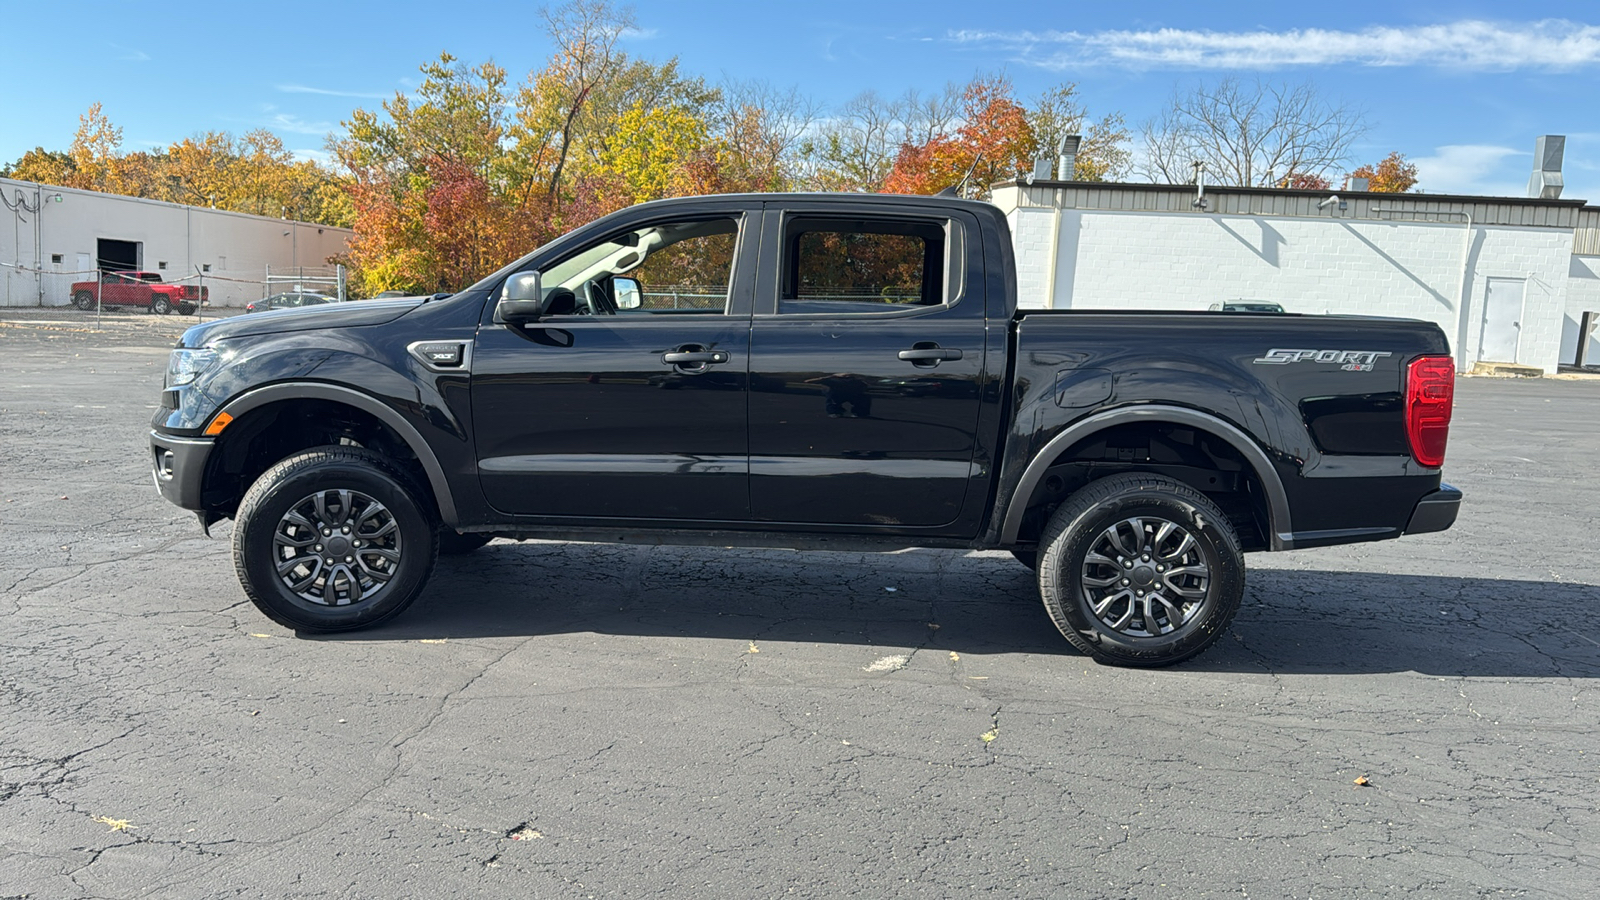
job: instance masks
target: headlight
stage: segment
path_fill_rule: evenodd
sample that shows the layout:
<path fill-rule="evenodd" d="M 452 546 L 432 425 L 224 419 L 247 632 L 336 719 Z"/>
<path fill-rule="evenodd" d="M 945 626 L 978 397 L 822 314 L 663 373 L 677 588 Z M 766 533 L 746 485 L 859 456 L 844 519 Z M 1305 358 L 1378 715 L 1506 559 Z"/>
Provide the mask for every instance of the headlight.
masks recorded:
<path fill-rule="evenodd" d="M 214 349 L 176 349 L 171 352 L 164 386 L 169 389 L 191 383 L 207 371 L 215 366 L 220 357 Z"/>

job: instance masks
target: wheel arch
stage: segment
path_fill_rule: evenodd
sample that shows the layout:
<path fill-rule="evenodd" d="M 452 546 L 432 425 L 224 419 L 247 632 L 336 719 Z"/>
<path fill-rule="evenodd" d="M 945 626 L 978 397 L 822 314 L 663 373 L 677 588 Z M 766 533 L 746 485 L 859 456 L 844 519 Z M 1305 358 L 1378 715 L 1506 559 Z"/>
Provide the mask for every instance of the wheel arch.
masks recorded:
<path fill-rule="evenodd" d="M 1214 415 L 1185 407 L 1161 405 L 1142 405 L 1096 413 L 1069 425 L 1048 442 L 1030 461 L 1010 499 L 1000 533 L 1000 546 L 1012 546 L 1018 541 L 1029 507 L 1048 471 L 1074 446 L 1102 432 L 1128 424 L 1172 424 L 1196 429 L 1222 441 L 1234 449 L 1251 469 L 1262 487 L 1267 501 L 1268 528 L 1267 541 L 1272 550 L 1292 549 L 1292 525 L 1287 493 L 1276 468 L 1263 448 L 1238 427 Z"/>
<path fill-rule="evenodd" d="M 289 382 L 269 385 L 251 390 L 231 400 L 222 407 L 216 415 L 226 413 L 236 421 L 268 406 L 311 400 L 329 402 L 348 407 L 371 416 L 394 434 L 413 454 L 426 478 L 441 519 L 453 527 L 459 519 L 450 485 L 436 455 L 418 430 L 394 409 L 371 395 L 343 386 L 314 382 Z"/>

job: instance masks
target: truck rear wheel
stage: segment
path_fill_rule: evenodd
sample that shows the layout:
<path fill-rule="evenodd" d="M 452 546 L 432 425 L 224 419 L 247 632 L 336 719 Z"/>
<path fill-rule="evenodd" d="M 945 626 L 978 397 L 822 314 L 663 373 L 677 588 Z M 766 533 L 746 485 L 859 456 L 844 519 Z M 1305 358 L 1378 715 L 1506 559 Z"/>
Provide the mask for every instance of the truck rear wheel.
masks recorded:
<path fill-rule="evenodd" d="M 172 305 L 169 299 L 164 296 L 157 296 L 151 300 L 150 309 L 152 313 L 163 315 L 169 315 L 172 311 Z"/>
<path fill-rule="evenodd" d="M 1227 628 L 1239 606 L 1245 582 L 1243 554 L 1230 521 L 1206 496 L 1170 478 L 1145 473 L 1112 476 L 1089 484 L 1063 502 L 1051 516 L 1040 542 L 1039 586 L 1044 605 L 1061 633 L 1078 649 L 1103 664 L 1137 667 L 1160 667 L 1191 658 L 1211 646 Z"/>
<path fill-rule="evenodd" d="M 266 616 L 283 625 L 305 632 L 337 632 L 369 627 L 399 614 L 420 595 L 433 569 L 438 549 L 437 523 L 408 477 L 380 456 L 360 449 L 332 446 L 297 453 L 268 469 L 246 493 L 239 506 L 233 538 L 236 571 L 247 596 Z"/>
<path fill-rule="evenodd" d="M 73 299 L 74 304 L 79 310 L 88 311 L 94 309 L 95 305 L 95 299 L 93 294 L 88 291 L 79 291 L 74 294 Z"/>

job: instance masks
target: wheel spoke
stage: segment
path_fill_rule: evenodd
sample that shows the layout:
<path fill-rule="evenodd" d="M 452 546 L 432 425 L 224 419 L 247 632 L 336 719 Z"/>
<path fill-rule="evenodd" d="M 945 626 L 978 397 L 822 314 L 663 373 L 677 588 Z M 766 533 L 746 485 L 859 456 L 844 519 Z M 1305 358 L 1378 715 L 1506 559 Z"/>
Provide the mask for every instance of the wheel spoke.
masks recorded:
<path fill-rule="evenodd" d="M 1087 574 L 1083 576 L 1082 580 L 1085 585 L 1096 588 L 1103 588 L 1112 586 L 1120 579 L 1116 573 L 1109 576 L 1101 577 L 1091 576 Z"/>
<path fill-rule="evenodd" d="M 1176 560 L 1180 560 L 1192 549 L 1197 545 L 1192 535 L 1185 532 L 1182 540 L 1177 547 L 1171 552 L 1162 556 L 1161 559 Z"/>
<path fill-rule="evenodd" d="M 1177 525 L 1169 521 L 1163 521 L 1157 530 L 1152 545 L 1158 555 L 1161 547 L 1173 531 L 1177 529 Z"/>
<path fill-rule="evenodd" d="M 1107 530 L 1106 535 L 1118 552 L 1122 555 L 1132 557 L 1139 554 L 1143 536 L 1143 519 L 1133 518 L 1124 522 L 1132 531 L 1134 542 L 1132 548 L 1124 543 L 1121 527 L 1115 526 Z"/>
<path fill-rule="evenodd" d="M 315 512 L 322 527 L 326 527 L 332 524 L 334 520 L 328 510 L 326 499 L 326 492 L 318 492 L 313 499 Z"/>

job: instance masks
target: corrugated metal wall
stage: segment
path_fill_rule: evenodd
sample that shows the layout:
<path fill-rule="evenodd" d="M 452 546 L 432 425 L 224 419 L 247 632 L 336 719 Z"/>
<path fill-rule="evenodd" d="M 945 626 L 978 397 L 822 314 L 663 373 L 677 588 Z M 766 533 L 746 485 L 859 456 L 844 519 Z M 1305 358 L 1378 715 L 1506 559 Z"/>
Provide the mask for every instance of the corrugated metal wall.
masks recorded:
<path fill-rule="evenodd" d="M 1600 256 L 1600 207 L 1587 207 L 1579 211 L 1574 239 L 1574 247 L 1573 251 L 1574 255 Z"/>
<path fill-rule="evenodd" d="M 1342 219 L 1395 219 L 1460 223 L 1467 214 L 1474 224 L 1566 228 L 1580 228 L 1580 217 L 1588 224 L 1589 246 L 1600 248 L 1600 210 L 1583 207 L 1580 201 L 1547 201 L 1516 198 L 1460 197 L 1437 195 L 1299 191 L 1208 187 L 1205 191 L 1206 209 L 1194 208 L 1197 191 L 1191 186 L 1071 183 L 997 186 L 994 199 L 1004 208 L 1010 206 L 1127 211 L 1192 212 L 1210 214 Z M 1336 193 L 1347 204 L 1345 209 L 1335 205 L 1319 208 L 1318 204 Z M 1600 253 L 1600 249 L 1574 251 L 1581 253 Z"/>

